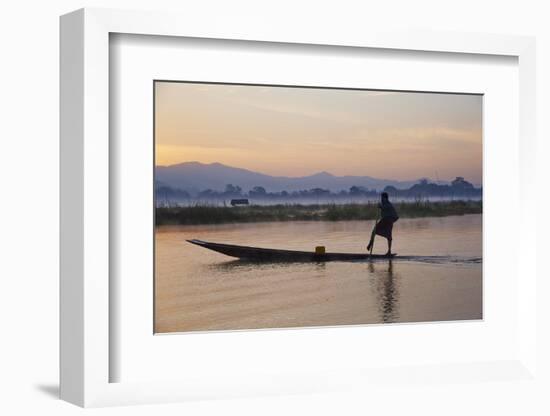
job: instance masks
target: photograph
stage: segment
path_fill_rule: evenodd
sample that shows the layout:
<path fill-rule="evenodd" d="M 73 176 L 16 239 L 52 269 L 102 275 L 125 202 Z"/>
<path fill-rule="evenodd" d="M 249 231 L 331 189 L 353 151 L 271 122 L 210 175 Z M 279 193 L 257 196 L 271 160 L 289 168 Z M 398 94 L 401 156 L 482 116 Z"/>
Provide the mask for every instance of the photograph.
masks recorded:
<path fill-rule="evenodd" d="M 291 85 L 273 85 L 154 80 L 154 334 L 194 332 L 481 320 L 483 316 L 483 94 L 381 90 Z"/>

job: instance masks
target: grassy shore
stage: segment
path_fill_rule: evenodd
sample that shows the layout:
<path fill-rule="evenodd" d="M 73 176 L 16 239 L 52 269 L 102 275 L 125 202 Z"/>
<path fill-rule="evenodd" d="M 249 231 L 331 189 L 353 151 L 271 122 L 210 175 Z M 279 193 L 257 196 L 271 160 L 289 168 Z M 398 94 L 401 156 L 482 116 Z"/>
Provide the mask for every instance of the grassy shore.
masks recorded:
<path fill-rule="evenodd" d="M 156 225 L 188 225 L 257 222 L 290 221 L 334 221 L 357 220 L 371 220 L 377 218 L 378 210 L 376 203 L 368 203 L 364 204 L 352 204 L 338 205 L 334 204 L 310 205 L 291 204 L 262 206 L 256 205 L 237 207 L 228 207 L 203 205 L 180 207 L 160 207 L 156 209 Z M 439 217 L 470 214 L 480 214 L 482 210 L 482 201 L 444 201 L 438 202 L 416 201 L 393 204 L 401 218 L 432 217 Z"/>

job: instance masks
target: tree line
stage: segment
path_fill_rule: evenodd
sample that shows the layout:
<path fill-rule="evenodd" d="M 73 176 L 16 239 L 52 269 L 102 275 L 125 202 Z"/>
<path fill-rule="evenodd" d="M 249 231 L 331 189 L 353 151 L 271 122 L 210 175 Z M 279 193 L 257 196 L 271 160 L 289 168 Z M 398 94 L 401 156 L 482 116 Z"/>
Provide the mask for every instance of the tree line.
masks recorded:
<path fill-rule="evenodd" d="M 239 185 L 227 184 L 223 191 L 208 189 L 202 190 L 193 196 L 187 191 L 161 184 L 157 184 L 155 191 L 157 200 L 164 201 L 180 201 L 192 199 L 213 200 L 222 200 L 236 198 L 247 198 L 251 200 L 306 199 L 374 198 L 378 197 L 381 191 L 371 189 L 358 185 L 335 192 L 328 189 L 318 187 L 309 189 L 289 191 L 270 192 L 262 186 L 255 186 L 246 192 Z M 382 191 L 388 193 L 390 197 L 403 198 L 450 197 L 458 197 L 481 198 L 483 189 L 476 187 L 462 177 L 458 177 L 449 184 L 436 184 L 424 179 L 407 189 L 398 189 L 393 186 L 386 186 Z"/>

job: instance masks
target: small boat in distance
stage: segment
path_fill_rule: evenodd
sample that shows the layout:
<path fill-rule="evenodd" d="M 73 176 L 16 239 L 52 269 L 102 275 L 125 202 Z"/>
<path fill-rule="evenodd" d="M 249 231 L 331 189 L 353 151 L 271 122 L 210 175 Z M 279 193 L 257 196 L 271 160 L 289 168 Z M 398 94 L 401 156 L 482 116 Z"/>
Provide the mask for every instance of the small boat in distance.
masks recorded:
<path fill-rule="evenodd" d="M 338 261 L 354 261 L 374 259 L 389 259 L 396 255 L 390 256 L 375 254 L 370 255 L 367 253 L 330 253 L 315 251 L 307 251 L 287 250 L 264 248 L 235 245 L 208 242 L 196 239 L 185 240 L 192 244 L 224 254 L 228 256 L 245 260 L 263 262 L 315 262 Z"/>

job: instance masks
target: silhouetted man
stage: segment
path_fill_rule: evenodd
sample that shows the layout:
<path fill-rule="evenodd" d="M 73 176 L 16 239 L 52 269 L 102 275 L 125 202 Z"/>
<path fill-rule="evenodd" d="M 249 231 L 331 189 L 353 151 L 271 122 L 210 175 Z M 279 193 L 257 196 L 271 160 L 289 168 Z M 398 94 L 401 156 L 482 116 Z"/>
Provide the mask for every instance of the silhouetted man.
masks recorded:
<path fill-rule="evenodd" d="M 389 200 L 388 194 L 384 191 L 381 195 L 381 201 L 378 207 L 379 207 L 381 214 L 381 219 L 377 223 L 366 250 L 370 251 L 374 243 L 374 238 L 375 234 L 379 235 L 387 239 L 388 243 L 388 250 L 386 255 L 391 256 L 392 236 L 393 225 L 399 218 L 395 209 Z"/>

